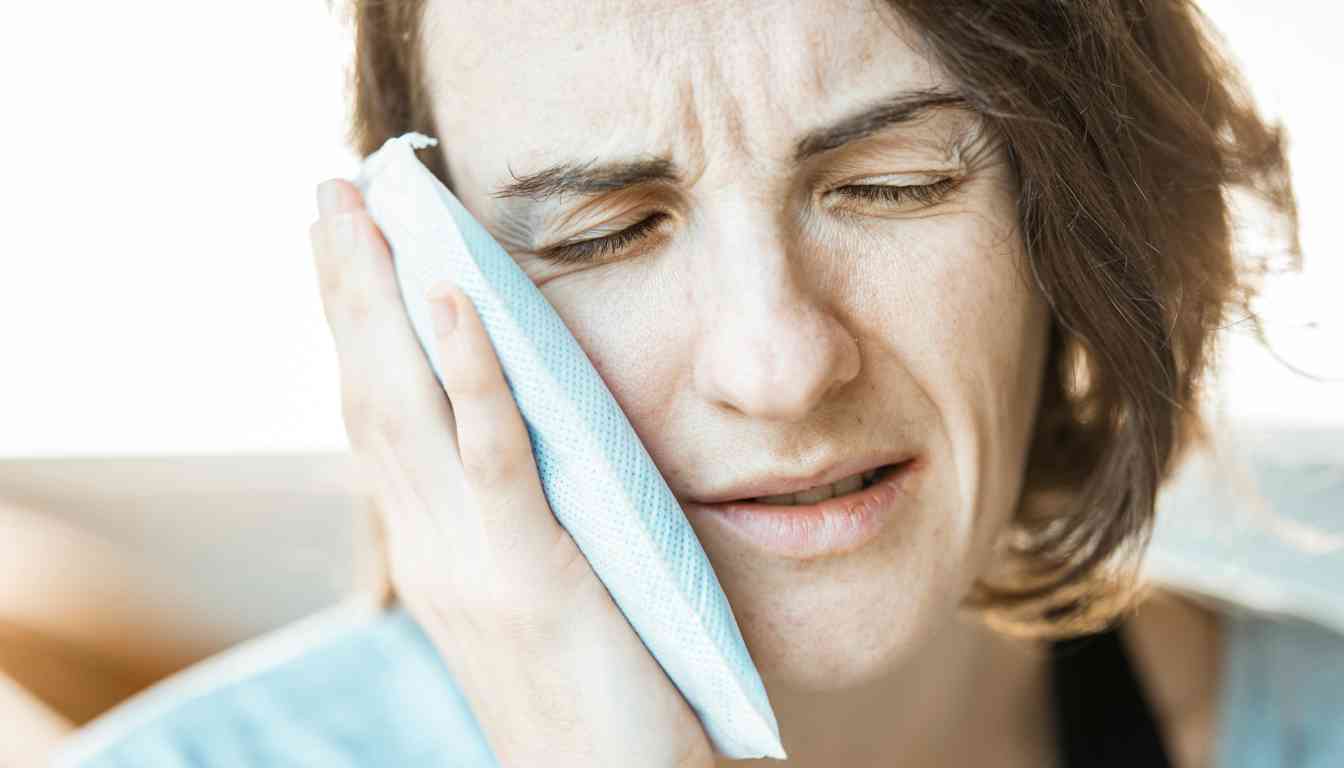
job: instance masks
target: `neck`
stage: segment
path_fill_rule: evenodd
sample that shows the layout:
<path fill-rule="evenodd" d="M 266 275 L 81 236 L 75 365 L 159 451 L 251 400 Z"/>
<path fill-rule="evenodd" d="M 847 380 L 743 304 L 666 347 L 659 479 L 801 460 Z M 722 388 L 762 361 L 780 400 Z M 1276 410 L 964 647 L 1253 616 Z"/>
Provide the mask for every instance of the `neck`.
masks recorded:
<path fill-rule="evenodd" d="M 958 618 L 931 636 L 928 643 L 882 677 L 857 688 L 818 692 L 771 686 L 770 697 L 789 756 L 787 763 L 770 760 L 739 762 L 720 759 L 718 766 L 922 766 L 930 768 L 979 765 L 1012 767 L 1052 765 L 1054 752 L 1046 648 L 1040 643 L 997 635 L 974 620 Z"/>

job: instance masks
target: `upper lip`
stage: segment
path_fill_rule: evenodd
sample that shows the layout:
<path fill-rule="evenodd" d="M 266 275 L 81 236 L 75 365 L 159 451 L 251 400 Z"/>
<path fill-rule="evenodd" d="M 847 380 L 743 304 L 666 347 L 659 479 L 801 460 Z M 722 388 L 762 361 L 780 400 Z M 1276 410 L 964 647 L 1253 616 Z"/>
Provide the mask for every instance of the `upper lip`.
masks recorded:
<path fill-rule="evenodd" d="M 764 473 L 696 497 L 690 500 L 697 503 L 712 504 L 768 496 L 796 493 L 818 486 L 833 483 L 859 473 L 887 465 L 900 463 L 912 458 L 908 453 L 882 452 L 838 460 L 809 475 L 801 476 L 780 472 Z"/>

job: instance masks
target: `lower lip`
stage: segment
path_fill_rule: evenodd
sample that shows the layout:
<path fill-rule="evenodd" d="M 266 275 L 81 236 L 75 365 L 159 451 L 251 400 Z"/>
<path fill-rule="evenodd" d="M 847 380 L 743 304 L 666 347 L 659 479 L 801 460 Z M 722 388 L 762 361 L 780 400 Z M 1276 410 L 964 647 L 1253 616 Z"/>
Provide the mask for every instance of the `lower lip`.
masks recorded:
<path fill-rule="evenodd" d="M 713 521 L 751 544 L 772 554 L 787 558 L 805 560 L 847 553 L 859 549 L 877 536 L 900 502 L 909 498 L 903 486 L 916 467 L 912 459 L 890 468 L 886 476 L 871 486 L 813 504 L 801 505 L 782 505 L 757 502 L 727 502 L 716 504 L 685 504 L 685 513 Z"/>

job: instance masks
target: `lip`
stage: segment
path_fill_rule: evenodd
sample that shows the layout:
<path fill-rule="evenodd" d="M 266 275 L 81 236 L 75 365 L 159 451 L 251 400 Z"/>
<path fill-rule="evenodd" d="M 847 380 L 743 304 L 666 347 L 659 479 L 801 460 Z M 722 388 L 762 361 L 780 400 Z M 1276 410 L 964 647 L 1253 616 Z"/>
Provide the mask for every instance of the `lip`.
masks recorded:
<path fill-rule="evenodd" d="M 872 486 L 813 504 L 801 505 L 781 505 L 742 501 L 734 501 L 711 504 L 691 503 L 683 505 L 686 514 L 723 529 L 740 540 L 770 554 L 790 559 L 807 560 L 852 552 L 871 542 L 910 497 L 906 489 L 912 475 L 919 471 L 921 463 L 914 459 L 907 459 L 888 471 L 886 476 Z"/>

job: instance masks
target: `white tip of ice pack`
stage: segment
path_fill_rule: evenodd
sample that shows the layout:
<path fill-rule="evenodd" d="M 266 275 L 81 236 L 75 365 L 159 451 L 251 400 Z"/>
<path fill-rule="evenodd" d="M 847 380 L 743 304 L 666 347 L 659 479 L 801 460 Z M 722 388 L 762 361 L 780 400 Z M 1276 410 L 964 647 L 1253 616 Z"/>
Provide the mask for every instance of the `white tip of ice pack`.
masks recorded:
<path fill-rule="evenodd" d="M 394 138 L 393 140 L 406 141 L 413 149 L 422 149 L 430 146 L 434 146 L 438 143 L 437 139 L 415 132 L 410 132 Z"/>
<path fill-rule="evenodd" d="M 387 139 L 380 148 L 372 153 L 364 160 L 356 177 L 353 182 L 358 189 L 365 191 L 372 179 L 380 174 L 388 163 L 392 161 L 395 152 L 408 152 L 438 145 L 438 139 L 415 132 L 410 132 Z"/>

